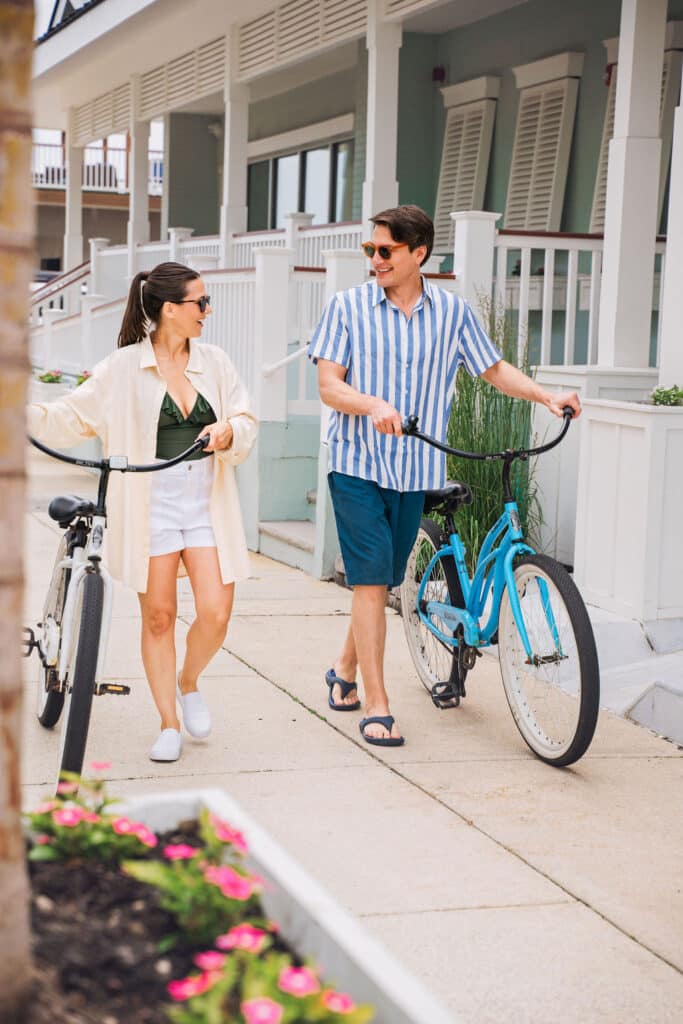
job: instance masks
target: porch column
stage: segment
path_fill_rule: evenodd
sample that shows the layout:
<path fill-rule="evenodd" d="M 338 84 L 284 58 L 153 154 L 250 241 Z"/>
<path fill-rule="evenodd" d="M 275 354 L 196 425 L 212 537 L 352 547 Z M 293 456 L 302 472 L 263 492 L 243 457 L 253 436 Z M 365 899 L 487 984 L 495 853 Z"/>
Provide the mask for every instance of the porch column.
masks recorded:
<path fill-rule="evenodd" d="M 396 206 L 398 202 L 397 157 L 399 71 L 399 54 L 402 41 L 402 28 L 400 24 L 382 21 L 379 0 L 370 0 L 368 10 L 368 25 L 366 41 L 368 52 L 368 79 L 365 180 L 363 184 L 362 219 L 365 224 L 370 217 L 384 209 Z"/>
<path fill-rule="evenodd" d="M 149 122 L 136 120 L 135 116 L 138 106 L 139 76 L 135 75 L 132 81 L 132 119 L 129 127 L 130 141 L 129 168 L 129 217 L 127 227 L 127 244 L 128 248 L 127 273 L 129 280 L 136 272 L 136 245 L 148 242 L 150 238 L 148 182 L 149 172 Z"/>
<path fill-rule="evenodd" d="M 320 443 L 318 459 L 318 474 L 316 498 L 316 529 L 312 571 L 313 576 L 320 579 L 331 579 L 335 573 L 335 564 L 339 549 L 336 525 L 327 482 L 329 451 L 327 441 L 327 433 L 331 409 L 320 403 Z M 324 250 L 322 254 L 326 268 L 325 301 L 329 301 L 336 293 L 360 285 L 366 280 L 367 272 L 366 258 L 359 250 Z"/>
<path fill-rule="evenodd" d="M 659 113 L 667 7 L 667 0 L 622 0 L 614 132 L 609 151 L 604 241 L 604 267 L 602 281 L 598 349 L 598 365 L 616 367 L 644 367 L 648 365 L 661 152 L 659 133 Z"/>
<path fill-rule="evenodd" d="M 501 217 L 500 213 L 481 211 L 462 211 L 449 214 L 455 225 L 455 234 L 453 264 L 453 271 L 460 284 L 460 294 L 470 305 L 480 319 L 484 319 L 481 300 L 492 299 L 494 248 L 496 232 L 496 223 Z"/>
<path fill-rule="evenodd" d="M 62 271 L 67 271 L 83 263 L 82 190 L 83 148 L 75 145 L 71 110 L 65 140 L 66 187 L 65 198 L 65 228 Z"/>
<path fill-rule="evenodd" d="M 675 115 L 670 180 L 670 185 L 664 286 L 660 314 L 662 318 L 659 366 L 659 382 L 662 387 L 683 386 L 683 338 L 680 333 L 683 320 L 683 290 L 680 285 L 683 280 L 683 80 L 681 86 L 681 95 Z"/>
<path fill-rule="evenodd" d="M 236 64 L 235 41 L 229 31 L 226 41 L 226 66 L 224 96 L 223 168 L 220 225 L 220 268 L 234 265 L 231 256 L 231 238 L 233 234 L 247 231 L 247 160 L 249 87 L 234 81 L 234 68 Z"/>

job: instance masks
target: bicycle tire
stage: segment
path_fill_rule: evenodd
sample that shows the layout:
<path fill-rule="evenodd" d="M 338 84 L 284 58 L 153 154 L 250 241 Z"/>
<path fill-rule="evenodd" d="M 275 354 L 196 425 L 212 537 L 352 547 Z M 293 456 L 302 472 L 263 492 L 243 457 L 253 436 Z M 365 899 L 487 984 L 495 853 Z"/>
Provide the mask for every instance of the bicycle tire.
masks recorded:
<path fill-rule="evenodd" d="M 533 664 L 526 655 L 514 617 L 507 586 L 502 595 L 499 620 L 499 658 L 505 694 L 519 732 L 533 753 L 544 762 L 559 767 L 570 765 L 582 757 L 590 745 L 596 727 L 599 707 L 599 665 L 593 631 L 583 599 L 567 571 L 552 558 L 542 555 L 523 555 L 516 560 L 513 570 L 525 625 L 537 663 Z M 539 583 L 541 579 L 546 584 L 547 601 Z M 552 621 L 547 614 L 548 603 L 552 613 Z"/>
<path fill-rule="evenodd" d="M 61 642 L 61 623 L 71 574 L 69 569 L 61 569 L 59 580 L 55 585 L 54 569 L 43 610 L 41 624 L 41 647 L 45 654 L 46 637 L 51 636 L 50 642 L 57 645 L 57 664 L 59 649 Z M 57 666 L 45 666 L 38 653 L 37 681 L 37 715 L 39 723 L 45 728 L 53 728 L 60 718 L 64 704 L 64 693 L 49 689 L 49 684 L 57 673 Z M 62 561 L 66 553 L 66 540 L 63 536 L 57 553 L 55 565 Z"/>
<path fill-rule="evenodd" d="M 102 622 L 104 587 L 103 576 L 94 572 L 89 572 L 84 576 L 78 642 L 70 667 L 65 703 L 65 711 L 60 758 L 60 774 L 64 771 L 80 774 L 82 770 L 94 692 Z"/>
<path fill-rule="evenodd" d="M 404 630 L 412 660 L 421 683 L 430 694 L 434 685 L 448 681 L 454 658 L 457 658 L 456 647 L 450 650 L 440 643 L 420 618 L 417 611 L 417 594 L 429 562 L 434 554 L 442 547 L 441 530 L 436 522 L 427 518 L 422 518 L 415 543 L 409 557 L 403 582 L 400 588 L 401 611 Z M 432 569 L 425 591 L 427 599 L 443 601 L 447 600 L 454 606 L 461 607 L 464 603 L 454 558 L 443 558 L 436 563 Z M 450 629 L 442 625 L 442 632 L 451 633 Z"/>

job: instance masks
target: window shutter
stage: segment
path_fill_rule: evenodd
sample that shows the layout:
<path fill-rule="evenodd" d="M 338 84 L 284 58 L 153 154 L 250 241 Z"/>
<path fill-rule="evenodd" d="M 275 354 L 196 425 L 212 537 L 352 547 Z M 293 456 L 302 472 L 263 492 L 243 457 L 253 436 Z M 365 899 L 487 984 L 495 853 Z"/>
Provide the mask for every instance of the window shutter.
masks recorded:
<path fill-rule="evenodd" d="M 521 90 L 511 170 L 506 203 L 505 224 L 506 229 L 546 231 L 559 231 L 578 91 L 578 79 L 564 78 Z"/>
<path fill-rule="evenodd" d="M 454 225 L 449 213 L 459 210 L 476 210 L 482 208 L 489 161 L 496 101 L 490 99 L 448 108 L 441 161 L 440 173 L 435 212 L 435 252 L 449 252 L 453 246 Z"/>
<path fill-rule="evenodd" d="M 662 142 L 662 152 L 658 208 L 658 223 L 661 218 L 665 190 L 671 154 L 674 112 L 678 97 L 678 84 L 680 77 L 682 55 L 680 51 L 669 50 L 665 52 L 664 57 L 660 98 L 660 120 L 659 129 Z M 609 150 L 609 144 L 614 134 L 614 129 L 618 64 L 613 64 L 603 129 L 590 222 L 590 232 L 604 232 Z"/>

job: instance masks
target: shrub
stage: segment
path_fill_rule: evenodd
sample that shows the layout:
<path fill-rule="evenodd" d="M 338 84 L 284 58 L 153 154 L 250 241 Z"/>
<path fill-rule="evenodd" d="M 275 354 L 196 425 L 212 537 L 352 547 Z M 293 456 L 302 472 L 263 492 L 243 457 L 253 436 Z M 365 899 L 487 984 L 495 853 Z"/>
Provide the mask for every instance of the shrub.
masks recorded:
<path fill-rule="evenodd" d="M 670 406 L 678 406 L 683 405 L 683 389 L 675 385 L 667 390 L 663 387 L 659 387 L 652 392 L 652 400 L 655 405 Z"/>
<path fill-rule="evenodd" d="M 38 381 L 45 383 L 60 383 L 62 380 L 62 371 L 58 369 L 50 370 L 44 372 L 38 376 Z"/>

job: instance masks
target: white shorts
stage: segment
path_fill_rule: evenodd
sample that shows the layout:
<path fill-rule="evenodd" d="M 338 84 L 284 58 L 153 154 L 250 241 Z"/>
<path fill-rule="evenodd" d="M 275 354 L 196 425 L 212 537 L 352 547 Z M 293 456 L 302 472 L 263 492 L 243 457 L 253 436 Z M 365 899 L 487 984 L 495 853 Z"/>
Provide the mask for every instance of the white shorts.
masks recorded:
<path fill-rule="evenodd" d="M 213 457 L 184 462 L 152 474 L 150 508 L 150 523 L 151 529 L 150 556 L 158 556 L 195 547 L 216 547 L 209 510 L 214 468 Z"/>

